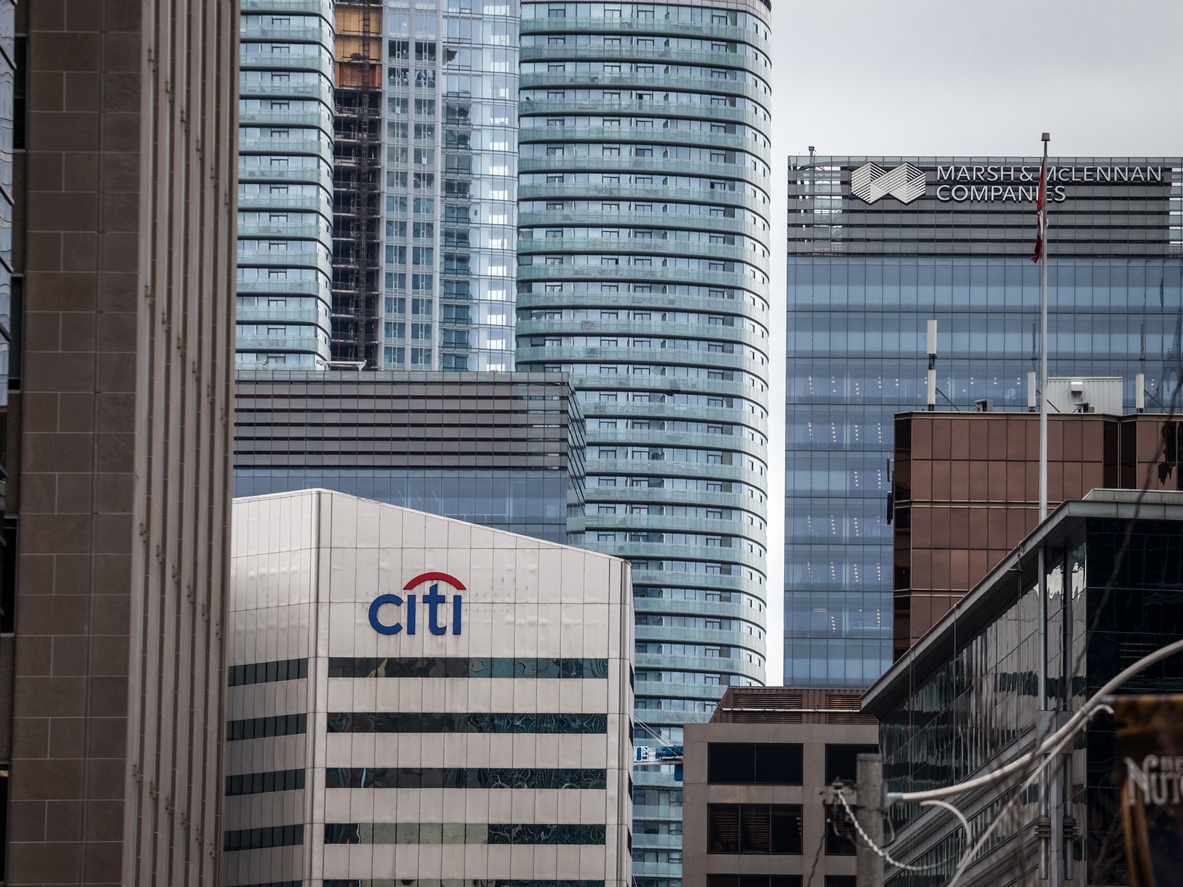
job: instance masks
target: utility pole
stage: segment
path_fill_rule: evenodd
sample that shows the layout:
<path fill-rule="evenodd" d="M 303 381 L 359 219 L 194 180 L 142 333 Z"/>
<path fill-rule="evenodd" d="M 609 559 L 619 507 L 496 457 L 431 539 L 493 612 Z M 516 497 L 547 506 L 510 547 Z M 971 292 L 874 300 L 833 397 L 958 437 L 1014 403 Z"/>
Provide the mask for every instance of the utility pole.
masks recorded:
<path fill-rule="evenodd" d="M 884 841 L 883 820 L 884 816 L 883 763 L 881 754 L 859 754 L 856 759 L 857 771 L 858 806 L 855 812 L 858 823 L 877 848 L 882 848 Z M 882 887 L 884 880 L 884 861 L 878 853 L 859 840 L 857 844 L 856 873 L 856 887 Z"/>

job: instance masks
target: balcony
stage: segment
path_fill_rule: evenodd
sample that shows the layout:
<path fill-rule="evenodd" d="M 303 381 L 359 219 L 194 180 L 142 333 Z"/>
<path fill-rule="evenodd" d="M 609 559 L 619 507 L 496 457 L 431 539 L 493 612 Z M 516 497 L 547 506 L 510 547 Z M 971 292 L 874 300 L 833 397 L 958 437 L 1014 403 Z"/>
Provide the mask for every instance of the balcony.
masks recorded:
<path fill-rule="evenodd" d="M 683 77 L 643 72 L 552 72 L 522 74 L 519 79 L 519 89 L 556 88 L 564 87 L 585 88 L 596 86 L 612 89 L 622 89 L 661 92 L 673 91 L 682 92 L 700 92 L 744 98 L 767 111 L 772 103 L 772 96 L 764 90 L 746 82 L 706 76 L 698 77 Z M 703 105 L 704 110 L 709 111 L 713 106 Z"/>
<path fill-rule="evenodd" d="M 279 194 L 265 192 L 261 193 L 238 193 L 238 210 L 304 210 L 317 212 L 328 221 L 332 215 L 332 205 L 330 192 L 325 191 L 319 195 Z"/>
<path fill-rule="evenodd" d="M 331 58 L 323 54 L 311 55 L 288 53 L 268 52 L 270 53 L 240 53 L 240 70 L 247 71 L 255 70 L 266 71 L 315 71 L 325 77 L 331 87 L 334 76 L 334 65 Z"/>
<path fill-rule="evenodd" d="M 238 306 L 236 320 L 241 323 L 266 323 L 305 324 L 320 327 L 327 335 L 330 328 L 328 311 L 321 312 L 314 308 L 288 307 L 272 307 Z"/>
<path fill-rule="evenodd" d="M 771 151 L 754 139 L 732 134 L 651 127 L 616 126 L 530 126 L 519 129 L 519 144 L 542 143 L 598 142 L 630 144 L 653 144 L 686 145 L 697 147 L 709 146 L 720 150 L 724 148 L 757 156 L 767 164 L 771 162 Z M 538 118 L 527 118 L 533 122 Z"/>
<path fill-rule="evenodd" d="M 323 343 L 314 336 L 272 336 L 238 335 L 235 341 L 235 350 L 240 351 L 285 352 L 297 352 L 316 353 L 328 357 L 328 343 Z"/>
<path fill-rule="evenodd" d="M 243 295 L 283 295 L 309 297 L 314 297 L 326 304 L 331 303 L 331 291 L 328 278 L 307 280 L 265 279 L 237 278 L 236 283 L 236 293 Z"/>
<path fill-rule="evenodd" d="M 275 156 L 318 156 L 330 165 L 333 161 L 333 152 L 331 140 L 287 137 L 277 137 L 255 138 L 239 136 L 239 154 L 265 154 Z"/>
<path fill-rule="evenodd" d="M 771 127 L 754 110 L 683 103 L 623 101 L 611 102 L 570 99 L 554 99 L 536 100 L 524 99 L 519 102 L 519 112 L 524 118 L 534 115 L 558 116 L 579 114 L 601 116 L 638 116 L 652 118 L 700 119 L 714 121 L 732 121 L 752 126 L 762 132 Z"/>
<path fill-rule="evenodd" d="M 241 13 L 303 13 L 320 15 L 327 21 L 333 21 L 333 0 L 241 0 Z"/>
<path fill-rule="evenodd" d="M 615 61 L 658 65 L 677 64 L 696 65 L 718 69 L 741 69 L 767 80 L 771 75 L 771 67 L 753 55 L 705 50 L 696 50 L 657 46 L 650 47 L 630 45 L 613 46 L 605 45 L 547 45 L 522 47 L 520 51 L 520 62 L 543 61 Z"/>
<path fill-rule="evenodd" d="M 327 247 L 331 247 L 331 231 L 326 224 L 289 222 L 285 223 L 239 222 L 237 236 L 241 238 L 263 238 L 316 240 Z"/>
<path fill-rule="evenodd" d="M 695 310 L 709 313 L 742 315 L 766 327 L 769 320 L 768 312 L 752 301 L 752 297 L 738 299 L 682 296 L 659 292 L 645 293 L 613 292 L 561 293 L 523 292 L 517 294 L 516 305 L 517 309 L 592 306 L 644 307 L 656 309 Z M 610 267 L 603 267 L 597 270 L 612 271 L 621 269 Z M 528 266 L 518 271 L 529 270 L 543 270 L 532 266 Z M 560 271 L 562 266 L 542 266 Z"/>
<path fill-rule="evenodd" d="M 330 49 L 333 45 L 333 33 L 326 22 L 319 27 L 311 26 L 286 26 L 278 27 L 254 24 L 240 23 L 240 41 L 291 42 L 305 42 L 318 43 Z M 247 12 L 245 2 L 243 2 L 243 13 Z"/>
<path fill-rule="evenodd" d="M 770 53 L 769 43 L 762 35 L 754 30 L 727 25 L 702 22 L 669 21 L 662 19 L 625 18 L 617 19 L 568 17 L 548 18 L 522 18 L 520 28 L 522 34 L 573 33 L 581 32 L 635 34 L 679 37 L 699 37 L 711 40 L 741 42 L 753 45 L 766 54 Z"/>
<path fill-rule="evenodd" d="M 239 126 L 280 126 L 316 128 L 327 134 L 331 143 L 332 131 L 332 116 L 327 107 L 323 106 L 317 111 L 296 111 L 265 108 L 239 110 Z"/>
<path fill-rule="evenodd" d="M 705 188 L 684 188 L 647 184 L 616 183 L 602 184 L 578 183 L 562 183 L 520 184 L 518 190 L 519 201 L 531 199 L 538 200 L 606 199 L 622 202 L 648 202 L 655 203 L 675 201 L 711 205 L 744 207 L 764 219 L 769 217 L 771 207 L 769 201 L 746 193 Z M 555 169 L 556 173 L 563 170 Z"/>
<path fill-rule="evenodd" d="M 721 244 L 684 241 L 675 239 L 623 237 L 573 238 L 520 238 L 518 242 L 518 255 L 560 253 L 564 255 L 578 254 L 651 256 L 655 262 L 661 257 L 693 257 L 751 264 L 767 271 L 768 258 L 744 247 Z M 660 224 L 648 226 L 660 234 Z M 658 273 L 669 269 L 661 268 Z"/>

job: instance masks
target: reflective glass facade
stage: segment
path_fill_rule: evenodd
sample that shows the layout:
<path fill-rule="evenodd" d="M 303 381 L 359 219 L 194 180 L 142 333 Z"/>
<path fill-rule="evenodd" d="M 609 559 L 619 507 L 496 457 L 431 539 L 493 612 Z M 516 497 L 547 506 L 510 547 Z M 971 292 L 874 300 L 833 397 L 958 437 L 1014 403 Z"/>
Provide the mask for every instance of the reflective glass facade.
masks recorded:
<path fill-rule="evenodd" d="M 235 410 L 235 497 L 322 488 L 561 543 L 583 542 L 585 423 L 564 377 L 551 375 L 331 371 L 315 373 L 243 373 L 238 379 Z"/>
<path fill-rule="evenodd" d="M 286 366 L 312 369 L 329 357 L 333 142 L 333 0 L 242 0 L 240 21 L 237 364 L 240 369 Z"/>
<path fill-rule="evenodd" d="M 1039 160 L 1028 158 L 791 158 L 790 163 L 786 409 L 785 683 L 866 686 L 892 662 L 892 535 L 886 519 L 894 412 L 924 408 L 926 397 L 926 324 L 938 320 L 937 409 L 973 409 L 975 400 L 987 397 L 995 410 L 1025 410 L 1040 296 L 1039 268 L 1032 263 L 1034 200 L 1028 175 L 1038 178 Z M 1183 175 L 1178 161 L 1160 158 L 1082 159 L 1054 160 L 1049 273 L 1049 376 L 1123 376 L 1127 407 L 1133 407 L 1134 379 L 1144 347 L 1148 406 L 1168 401 L 1180 377 L 1183 328 Z M 888 171 L 907 161 L 926 174 L 925 194 L 906 204 L 890 194 L 868 204 L 851 193 L 851 174 L 869 161 Z"/>
<path fill-rule="evenodd" d="M 20 353 L 14 350 L 22 311 L 23 281 L 13 282 L 13 262 L 14 150 L 26 150 L 24 65 L 18 66 L 18 50 L 23 60 L 26 49 L 26 37 L 15 37 L 15 0 L 0 0 L 0 413 L 5 417 L 0 429 L 6 429 L 9 381 L 10 374 L 16 388 L 20 387 Z M 0 471 L 6 471 L 6 453 L 0 456 Z M 4 501 L 0 485 L 0 516 L 3 512 Z"/>
<path fill-rule="evenodd" d="M 302 469 L 239 468 L 235 470 L 234 497 L 319 488 L 330 489 L 364 498 L 466 521 L 559 543 L 567 542 L 566 504 L 568 479 L 565 472 L 552 470 L 469 469 L 338 468 L 323 467 Z"/>
<path fill-rule="evenodd" d="M 512 371 L 513 353 L 516 180 L 518 61 L 518 2 L 467 0 L 393 0 L 385 11 L 383 89 L 382 208 L 380 255 L 382 304 L 377 365 L 387 369 L 462 371 Z"/>
<path fill-rule="evenodd" d="M 1041 717 L 1059 723 L 1128 664 L 1183 636 L 1183 513 L 1178 494 L 1149 494 L 1167 520 L 1136 520 L 1124 552 L 1128 521 L 1113 517 L 1083 518 L 1083 507 L 1075 514 L 1056 511 L 1047 527 L 1047 675 L 1045 712 L 1040 711 L 1041 610 L 1035 557 L 1027 556 L 958 604 L 960 631 L 938 629 L 916 648 L 917 661 L 893 670 L 864 697 L 864 705 L 880 717 L 880 742 L 888 791 L 917 791 L 948 785 L 994 768 L 1037 734 Z M 1122 839 L 1112 717 L 1099 714 L 1051 782 L 1049 797 L 1071 797 L 1061 815 L 1074 817 L 1081 829 L 1066 841 L 1082 884 L 1126 883 L 1120 846 Z M 950 861 L 923 874 L 898 872 L 886 881 L 894 887 L 936 887 L 949 881 L 965 848 L 962 831 L 953 818 L 909 805 L 892 808 L 899 860 L 915 866 Z M 986 854 L 964 879 L 967 885 L 1022 881 L 1020 873 L 1038 877 L 1038 843 L 1025 840 L 1039 812 L 1038 791 L 1026 792 L 998 828 Z M 1124 686 L 1125 693 L 1178 693 L 1183 687 L 1183 663 L 1177 656 L 1147 670 Z M 976 830 L 983 828 L 1017 787 L 1010 783 L 1006 791 L 988 790 L 957 803 Z M 1054 836 L 1060 836 L 1060 816 L 1052 804 Z M 1132 504 L 1136 493 L 1106 493 Z"/>
<path fill-rule="evenodd" d="M 638 744 L 680 741 L 682 723 L 709 718 L 724 687 L 764 683 L 766 467 L 769 225 L 770 7 L 754 0 L 741 3 L 522 3 L 521 40 L 517 366 L 569 372 L 588 422 L 587 547 L 628 558 L 634 569 L 636 621 Z M 637 786 L 644 791 L 634 836 L 634 872 L 643 885 L 681 883 L 681 792 L 669 773 L 638 769 Z"/>

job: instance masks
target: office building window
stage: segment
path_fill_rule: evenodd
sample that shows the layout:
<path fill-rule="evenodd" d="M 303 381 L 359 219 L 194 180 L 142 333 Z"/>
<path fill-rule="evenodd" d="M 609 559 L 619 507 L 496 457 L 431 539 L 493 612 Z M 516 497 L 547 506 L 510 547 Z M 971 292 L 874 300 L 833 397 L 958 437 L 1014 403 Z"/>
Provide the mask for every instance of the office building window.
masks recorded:
<path fill-rule="evenodd" d="M 825 745 L 825 781 L 827 785 L 839 780 L 853 784 L 857 783 L 857 754 L 874 754 L 878 752 L 878 746 L 874 744 L 829 744 Z"/>
<path fill-rule="evenodd" d="M 802 855 L 802 805 L 726 804 L 709 804 L 708 809 L 708 854 L 765 854 Z"/>
<path fill-rule="evenodd" d="M 756 875 L 711 875 L 707 877 L 707 887 L 802 887 L 802 875 L 776 875 L 772 876 Z"/>
<path fill-rule="evenodd" d="M 803 785 L 803 746 L 799 743 L 708 743 L 708 782 L 712 784 L 744 784 Z"/>

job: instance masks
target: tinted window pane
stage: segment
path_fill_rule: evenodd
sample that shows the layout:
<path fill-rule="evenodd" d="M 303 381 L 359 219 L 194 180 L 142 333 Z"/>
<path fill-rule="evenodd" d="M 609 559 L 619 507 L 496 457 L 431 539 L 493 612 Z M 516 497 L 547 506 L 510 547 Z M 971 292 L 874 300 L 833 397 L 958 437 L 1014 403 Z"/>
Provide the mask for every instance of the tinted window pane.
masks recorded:
<path fill-rule="evenodd" d="M 755 746 L 750 743 L 709 743 L 708 748 L 708 783 L 749 784 L 754 782 L 755 770 Z"/>
<path fill-rule="evenodd" d="M 801 785 L 803 781 L 803 745 L 796 743 L 761 743 L 755 745 L 755 783 L 763 784 Z"/>
<path fill-rule="evenodd" d="M 802 807 L 798 805 L 772 805 L 771 810 L 771 852 L 778 854 L 802 854 Z"/>
<path fill-rule="evenodd" d="M 766 854 L 772 851 L 772 847 L 770 831 L 771 826 L 769 809 L 768 805 L 742 805 L 740 818 L 741 830 L 740 840 L 741 852 L 746 853 L 762 853 Z"/>
<path fill-rule="evenodd" d="M 708 853 L 739 853 L 739 805 L 709 805 L 708 812 Z"/>
<path fill-rule="evenodd" d="M 825 773 L 826 785 L 831 784 L 836 780 L 841 780 L 853 783 L 857 782 L 857 755 L 878 753 L 878 748 L 877 744 L 827 744 L 825 752 Z"/>
<path fill-rule="evenodd" d="M 803 745 L 795 743 L 710 743 L 708 747 L 708 782 L 719 784 L 767 784 L 802 785 L 802 773 Z"/>

